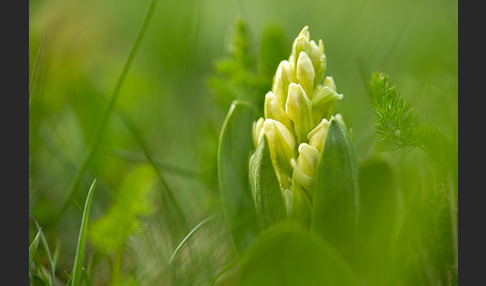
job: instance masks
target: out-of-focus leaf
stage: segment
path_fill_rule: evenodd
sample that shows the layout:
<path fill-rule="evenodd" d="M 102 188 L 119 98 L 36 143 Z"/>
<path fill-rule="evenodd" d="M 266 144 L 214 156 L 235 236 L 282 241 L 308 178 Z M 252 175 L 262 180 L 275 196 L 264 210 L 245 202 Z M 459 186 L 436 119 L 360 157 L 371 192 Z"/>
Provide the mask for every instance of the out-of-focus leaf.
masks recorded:
<path fill-rule="evenodd" d="M 249 155 L 253 145 L 252 134 L 252 123 L 257 118 L 257 113 L 251 105 L 242 101 L 234 101 L 231 106 L 222 128 L 220 136 L 218 155 L 218 172 L 220 192 L 224 211 L 236 249 L 239 252 L 249 246 L 256 236 L 259 230 L 248 177 L 249 167 Z"/>
<path fill-rule="evenodd" d="M 265 229 L 277 222 L 286 218 L 286 209 L 277 176 L 270 157 L 270 153 L 267 136 L 264 135 L 251 159 L 249 172 L 250 178 L 251 188 L 255 204 L 257 219 L 261 227 Z"/>
<path fill-rule="evenodd" d="M 148 165 L 139 165 L 130 171 L 125 177 L 115 198 L 113 205 L 110 207 L 105 216 L 93 222 L 90 228 L 90 239 L 97 248 L 103 252 L 108 253 L 113 253 L 124 246 L 127 238 L 138 230 L 140 226 L 141 217 L 148 216 L 153 210 L 151 194 L 152 186 L 156 177 L 152 167 Z"/>
<path fill-rule="evenodd" d="M 291 51 L 285 37 L 285 34 L 280 25 L 271 25 L 266 28 L 262 37 L 259 56 L 259 69 L 261 76 L 267 79 L 270 83 L 279 64 L 282 59 L 287 58 Z"/>
<path fill-rule="evenodd" d="M 249 285 L 253 286 L 262 285 L 268 286 L 275 285 L 282 286 L 289 285 L 304 285 L 308 286 L 317 285 L 337 285 L 341 286 L 352 285 L 358 285 L 355 275 L 338 251 L 320 237 L 310 234 L 302 228 L 290 223 L 283 223 L 272 228 L 256 241 L 254 245 L 244 256 L 241 263 L 241 271 L 237 285 Z"/>
<path fill-rule="evenodd" d="M 337 119 L 332 119 L 330 123 L 324 147 L 319 160 L 314 191 L 311 230 L 322 235 L 327 240 L 346 257 L 350 254 L 354 241 L 359 208 L 359 189 L 358 168 L 356 156 L 353 144 L 348 132 L 344 126 Z"/>
<path fill-rule="evenodd" d="M 392 261 L 393 257 L 391 248 L 392 236 L 395 230 L 397 223 L 397 184 L 390 166 L 385 160 L 378 158 L 371 158 L 359 164 L 360 190 L 360 209 L 358 226 L 355 251 L 355 257 L 359 271 L 365 274 L 365 279 L 369 285 L 388 285 L 392 284 L 391 277 L 393 277 Z"/>

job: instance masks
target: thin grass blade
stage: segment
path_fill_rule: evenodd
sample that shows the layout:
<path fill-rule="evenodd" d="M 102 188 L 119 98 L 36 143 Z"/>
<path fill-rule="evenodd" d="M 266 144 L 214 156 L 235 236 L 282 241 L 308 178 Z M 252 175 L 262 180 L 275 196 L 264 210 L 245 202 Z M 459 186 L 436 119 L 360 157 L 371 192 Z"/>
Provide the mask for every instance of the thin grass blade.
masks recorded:
<path fill-rule="evenodd" d="M 40 233 L 40 237 L 42 244 L 45 249 L 47 256 L 49 264 L 49 275 L 50 273 L 49 282 L 49 286 L 51 286 L 55 285 L 55 264 L 54 264 L 46 238 L 41 228 L 38 223 L 34 218 L 33 216 L 30 216 L 34 222 L 39 233 Z"/>
<path fill-rule="evenodd" d="M 63 203 L 53 223 L 53 228 L 55 228 L 58 222 L 70 204 L 74 195 L 78 188 L 84 174 L 98 146 L 114 107 L 120 91 L 134 58 L 142 40 L 154 11 L 157 0 L 152 0 L 148 8 L 147 13 L 141 26 L 131 50 L 115 86 L 114 90 L 105 109 L 99 124 L 97 127 L 81 165 L 71 184 Z"/>
<path fill-rule="evenodd" d="M 77 248 L 76 252 L 75 261 L 72 272 L 72 285 L 77 286 L 81 285 L 81 280 L 83 273 L 83 267 L 87 236 L 89 216 L 91 204 L 93 197 L 94 191 L 96 184 L 96 180 L 95 178 L 89 190 L 85 204 L 81 224 L 78 240 Z"/>
<path fill-rule="evenodd" d="M 31 267 L 32 265 L 33 258 L 34 258 L 39 244 L 40 238 L 40 233 L 41 235 L 40 229 L 37 234 L 33 240 L 29 247 L 29 276 L 31 285 L 34 285 Z"/>
<path fill-rule="evenodd" d="M 195 226 L 186 236 L 177 247 L 174 251 L 169 260 L 169 263 L 172 263 L 173 259 L 185 244 L 192 236 L 196 231 L 210 221 L 221 215 L 221 214 L 222 213 L 218 212 L 205 219 Z"/>
<path fill-rule="evenodd" d="M 41 230 L 40 229 L 32 242 L 29 247 L 29 267 L 32 263 L 33 259 L 35 255 L 39 244 L 41 232 Z"/>
<path fill-rule="evenodd" d="M 258 114 L 249 103 L 241 101 L 234 101 L 223 124 L 219 142 L 218 159 L 218 174 L 220 191 L 223 208 L 229 227 L 236 250 L 239 253 L 248 247 L 253 241 L 259 232 L 259 228 L 252 197 L 251 192 L 248 173 L 249 169 L 249 158 L 250 152 L 253 147 L 252 132 L 252 123 L 256 118 Z"/>
<path fill-rule="evenodd" d="M 36 81 L 38 73 L 39 65 L 40 65 L 40 61 L 42 57 L 44 51 L 46 35 L 43 38 L 37 54 L 32 73 L 30 80 L 29 87 L 29 108 L 31 103 L 34 85 Z"/>

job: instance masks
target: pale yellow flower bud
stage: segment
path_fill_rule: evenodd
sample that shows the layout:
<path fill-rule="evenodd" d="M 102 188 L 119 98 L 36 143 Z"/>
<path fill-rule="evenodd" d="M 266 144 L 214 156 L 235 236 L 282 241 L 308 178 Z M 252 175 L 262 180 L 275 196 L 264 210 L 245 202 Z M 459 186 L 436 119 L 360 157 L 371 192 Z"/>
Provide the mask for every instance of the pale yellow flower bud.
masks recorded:
<path fill-rule="evenodd" d="M 334 116 L 330 118 L 332 119 L 333 117 L 338 121 L 346 128 L 346 125 L 342 116 L 340 113 L 339 113 Z"/>
<path fill-rule="evenodd" d="M 313 125 L 312 122 L 312 104 L 300 84 L 291 83 L 289 86 L 289 92 L 286 104 L 286 112 L 289 118 L 292 120 L 295 134 L 299 143 L 304 141 L 308 133 L 311 129 Z"/>
<path fill-rule="evenodd" d="M 313 118 L 315 121 L 319 120 L 324 117 L 326 117 L 332 113 L 334 109 L 336 100 L 341 100 L 343 97 L 343 95 L 336 92 L 336 86 L 332 78 L 328 76 L 325 80 L 323 85 L 318 87 L 315 92 L 314 97 L 312 100 L 313 114 Z"/>
<path fill-rule="evenodd" d="M 263 128 L 264 118 L 262 117 L 260 117 L 257 121 L 253 122 L 253 137 L 254 147 L 256 148 L 258 145 L 263 134 L 262 130 Z"/>
<path fill-rule="evenodd" d="M 293 174 L 295 182 L 308 189 L 312 188 L 314 181 L 315 173 L 320 155 L 320 153 L 318 149 L 306 143 L 301 143 L 298 148 L 299 155 L 297 160 L 292 159 L 291 162 L 293 169 Z"/>
<path fill-rule="evenodd" d="M 289 130 L 281 123 L 275 120 L 271 119 L 266 119 L 263 124 L 263 131 L 266 136 L 268 140 L 271 158 L 278 170 L 277 171 L 283 172 L 291 175 L 291 168 L 290 161 L 294 156 L 295 140 L 293 136 Z"/>
<path fill-rule="evenodd" d="M 327 131 L 329 126 L 329 122 L 328 120 L 324 118 L 312 131 L 310 131 L 307 137 L 309 140 L 309 144 L 314 147 L 316 148 L 321 152 L 322 152 L 324 143 L 327 135 Z"/>
<path fill-rule="evenodd" d="M 264 109 L 264 114 L 266 119 L 273 119 L 283 124 L 290 130 L 292 128 L 290 120 L 287 115 L 284 109 L 279 103 L 277 98 L 274 93 L 270 91 L 266 94 L 265 98 Z"/>
<path fill-rule="evenodd" d="M 324 46 L 322 40 L 319 40 L 319 45 L 318 45 L 312 40 L 311 42 L 310 40 L 309 52 L 308 54 L 312 61 L 313 65 L 315 71 L 314 86 L 315 87 L 321 82 L 324 76 L 326 67 L 326 58 L 324 52 Z"/>
<path fill-rule="evenodd" d="M 294 65 L 297 65 L 297 61 L 299 56 L 302 51 L 307 52 L 309 51 L 309 46 L 310 34 L 308 30 L 308 26 L 305 26 L 296 38 L 293 43 L 291 57 L 290 55 L 289 61 L 294 63 Z"/>
<path fill-rule="evenodd" d="M 314 68 L 312 62 L 310 58 L 306 52 L 302 51 L 299 56 L 298 61 L 297 59 L 296 75 L 298 83 L 301 85 L 309 99 L 312 99 L 313 94 L 314 90 L 314 83 L 315 73 Z"/>
<path fill-rule="evenodd" d="M 324 81 L 323 84 L 323 86 L 325 86 L 335 91 L 337 91 L 337 88 L 333 79 L 331 76 L 327 76 Z"/>
<path fill-rule="evenodd" d="M 280 62 L 273 80 L 272 89 L 273 92 L 276 96 L 280 105 L 284 107 L 288 92 L 288 87 L 290 83 L 295 81 L 295 69 L 293 65 L 289 61 L 285 60 Z"/>

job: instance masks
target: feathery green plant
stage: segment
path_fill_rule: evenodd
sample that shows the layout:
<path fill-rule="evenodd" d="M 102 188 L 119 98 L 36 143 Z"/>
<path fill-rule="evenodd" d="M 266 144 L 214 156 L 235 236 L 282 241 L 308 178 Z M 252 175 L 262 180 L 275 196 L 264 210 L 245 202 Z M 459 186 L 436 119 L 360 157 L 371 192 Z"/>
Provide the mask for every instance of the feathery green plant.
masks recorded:
<path fill-rule="evenodd" d="M 153 206 L 151 202 L 152 186 L 156 177 L 151 166 L 147 165 L 139 165 L 132 170 L 125 178 L 117 195 L 113 204 L 108 211 L 105 216 L 93 222 L 90 228 L 90 240 L 98 250 L 107 255 L 115 254 L 115 259 L 112 276 L 113 283 L 119 282 L 123 255 L 127 239 L 142 228 L 141 219 L 153 212 Z"/>
<path fill-rule="evenodd" d="M 457 158 L 457 153 L 452 142 L 439 130 L 431 125 L 422 121 L 412 108 L 411 102 L 403 97 L 396 89 L 395 85 L 390 84 L 387 76 L 379 71 L 373 74 L 369 83 L 369 91 L 371 99 L 371 104 L 374 109 L 376 122 L 376 128 L 383 140 L 390 140 L 396 148 L 400 150 L 417 147 L 425 151 L 431 158 L 439 163 L 443 166 L 452 166 Z"/>
<path fill-rule="evenodd" d="M 396 149 L 402 151 L 406 149 L 419 148 L 425 152 L 433 164 L 433 173 L 426 182 L 427 191 L 424 195 L 424 199 L 417 207 L 417 219 L 421 220 L 422 230 L 420 243 L 424 247 L 418 251 L 424 253 L 424 258 L 417 258 L 427 269 L 422 271 L 427 273 L 422 276 L 433 277 L 440 284 L 452 283 L 457 280 L 458 245 L 457 206 L 457 143 L 449 139 L 439 130 L 428 123 L 423 122 L 413 110 L 411 102 L 403 97 L 397 91 L 395 85 L 390 84 L 387 76 L 380 72 L 376 72 L 372 76 L 368 86 L 371 99 L 371 104 L 374 109 L 377 133 L 381 135 L 382 140 L 390 140 Z"/>
<path fill-rule="evenodd" d="M 285 41 L 283 34 L 278 26 L 270 26 L 265 30 L 259 50 L 254 48 L 255 45 L 248 25 L 244 19 L 238 19 L 235 24 L 235 29 L 232 41 L 229 47 L 229 53 L 226 58 L 219 60 L 216 65 L 216 75 L 209 78 L 209 83 L 216 96 L 216 99 L 223 108 L 227 110 L 233 100 L 239 100 L 251 102 L 257 109 L 261 109 L 264 92 L 270 87 L 273 74 L 270 74 L 276 67 L 281 58 L 286 55 L 286 51 L 282 48 Z"/>

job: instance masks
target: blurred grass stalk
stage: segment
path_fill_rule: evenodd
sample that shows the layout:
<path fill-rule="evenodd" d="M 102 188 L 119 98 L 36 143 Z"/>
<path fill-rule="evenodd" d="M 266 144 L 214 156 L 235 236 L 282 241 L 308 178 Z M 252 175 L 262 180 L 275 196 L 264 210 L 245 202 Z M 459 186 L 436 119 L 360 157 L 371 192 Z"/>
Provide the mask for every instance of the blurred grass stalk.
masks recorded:
<path fill-rule="evenodd" d="M 143 37 L 145 33 L 155 8 L 157 0 L 151 0 L 148 10 L 127 59 L 116 84 L 107 106 L 91 140 L 90 144 L 79 169 L 71 184 L 63 203 L 54 220 L 52 227 L 55 231 L 58 222 L 68 207 L 74 195 L 78 188 L 84 174 L 97 148 L 111 114 L 124 81 Z"/>

